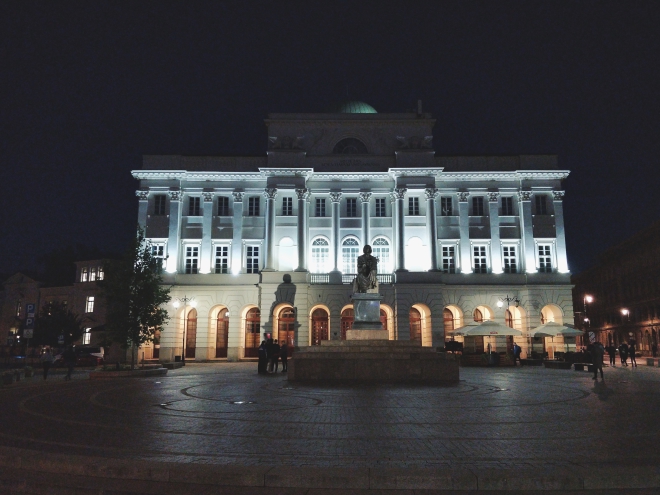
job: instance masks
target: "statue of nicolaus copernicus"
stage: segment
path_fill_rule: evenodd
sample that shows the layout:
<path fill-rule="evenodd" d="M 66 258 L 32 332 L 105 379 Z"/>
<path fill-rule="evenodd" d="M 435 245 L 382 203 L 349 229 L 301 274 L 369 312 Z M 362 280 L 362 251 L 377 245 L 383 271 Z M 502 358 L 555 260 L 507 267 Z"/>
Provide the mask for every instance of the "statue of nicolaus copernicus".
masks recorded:
<path fill-rule="evenodd" d="M 371 255 L 372 249 L 370 245 L 365 245 L 363 249 L 364 254 L 358 257 L 357 262 L 357 274 L 353 284 L 353 293 L 378 293 L 377 266 L 379 259 Z"/>

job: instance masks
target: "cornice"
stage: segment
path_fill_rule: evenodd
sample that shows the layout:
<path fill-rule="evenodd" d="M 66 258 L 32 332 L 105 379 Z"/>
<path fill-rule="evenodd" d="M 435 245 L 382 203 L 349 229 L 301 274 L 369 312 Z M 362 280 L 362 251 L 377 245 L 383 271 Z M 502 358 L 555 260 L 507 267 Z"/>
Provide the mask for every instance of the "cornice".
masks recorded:
<path fill-rule="evenodd" d="M 500 172 L 443 172 L 437 176 L 441 181 L 464 180 L 470 181 L 493 180 L 559 180 L 567 178 L 570 172 L 566 170 L 559 170 L 557 171 L 522 171 Z"/>

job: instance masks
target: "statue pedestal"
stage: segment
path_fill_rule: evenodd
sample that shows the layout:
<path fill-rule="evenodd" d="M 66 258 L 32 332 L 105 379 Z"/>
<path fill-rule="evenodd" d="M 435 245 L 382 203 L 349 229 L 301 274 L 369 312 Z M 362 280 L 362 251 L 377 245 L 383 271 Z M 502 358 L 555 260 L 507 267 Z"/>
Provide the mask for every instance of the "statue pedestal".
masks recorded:
<path fill-rule="evenodd" d="M 383 339 L 387 340 L 389 338 L 388 331 L 383 329 L 380 319 L 380 303 L 383 298 L 379 293 L 354 293 L 352 296 L 354 311 L 354 321 L 351 330 L 346 331 L 346 340 L 366 340 Z"/>

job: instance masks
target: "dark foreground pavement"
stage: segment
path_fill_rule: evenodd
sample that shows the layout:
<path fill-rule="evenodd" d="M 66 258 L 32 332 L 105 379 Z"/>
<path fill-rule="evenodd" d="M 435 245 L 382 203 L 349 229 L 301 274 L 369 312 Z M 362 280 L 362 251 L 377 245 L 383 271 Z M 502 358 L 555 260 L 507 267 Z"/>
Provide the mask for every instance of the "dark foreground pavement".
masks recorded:
<path fill-rule="evenodd" d="M 370 386 L 311 386 L 288 383 L 284 374 L 259 376 L 253 363 L 190 365 L 161 377 L 86 381 L 84 372 L 65 383 L 59 375 L 45 382 L 37 378 L 0 389 L 0 493 L 104 494 L 153 493 L 321 494 L 366 493 L 565 493 L 619 493 L 625 487 L 628 493 L 660 493 L 660 455 L 658 449 L 660 394 L 660 369 L 643 366 L 636 368 L 606 368 L 604 381 L 593 382 L 590 373 L 539 368 L 461 368 L 461 384 L 447 387 L 392 385 Z"/>

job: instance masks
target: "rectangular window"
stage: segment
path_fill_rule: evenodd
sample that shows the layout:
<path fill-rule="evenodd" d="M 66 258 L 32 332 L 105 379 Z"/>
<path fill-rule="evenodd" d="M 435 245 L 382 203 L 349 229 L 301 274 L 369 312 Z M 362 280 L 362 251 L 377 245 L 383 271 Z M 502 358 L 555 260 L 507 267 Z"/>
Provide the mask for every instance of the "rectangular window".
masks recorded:
<path fill-rule="evenodd" d="M 162 260 L 162 266 L 165 267 L 165 245 L 164 243 L 161 243 L 157 244 L 151 244 L 151 255 L 156 258 L 158 258 Z"/>
<path fill-rule="evenodd" d="M 89 345 L 91 341 L 91 328 L 87 327 L 89 328 L 85 328 L 84 331 L 82 338 L 82 345 Z"/>
<path fill-rule="evenodd" d="M 229 273 L 229 246 L 225 245 L 221 246 L 215 246 L 215 274 L 225 274 Z"/>
<path fill-rule="evenodd" d="M 88 269 L 87 267 L 83 267 L 81 270 L 81 274 L 80 281 L 83 282 L 87 282 L 88 280 Z"/>
<path fill-rule="evenodd" d="M 259 273 L 259 246 L 246 246 L 246 273 Z"/>
<path fill-rule="evenodd" d="M 379 217 L 385 217 L 386 215 L 386 199 L 384 198 L 376 198 L 375 201 L 376 215 L 374 216 Z"/>
<path fill-rule="evenodd" d="M 200 198 L 198 197 L 189 197 L 189 204 L 188 215 L 191 216 L 200 216 Z"/>
<path fill-rule="evenodd" d="M 487 273 L 488 270 L 487 265 L 487 261 L 486 246 L 473 246 L 473 253 L 474 273 Z"/>
<path fill-rule="evenodd" d="M 230 216 L 229 209 L 229 198 L 227 197 L 219 196 L 217 199 L 217 215 L 220 216 Z"/>
<path fill-rule="evenodd" d="M 88 313 L 92 313 L 94 310 L 94 296 L 88 296 L 86 299 L 85 312 Z"/>
<path fill-rule="evenodd" d="M 16 304 L 16 309 L 15 313 L 16 317 L 20 317 L 21 315 L 22 307 L 22 303 L 19 299 Z"/>
<path fill-rule="evenodd" d="M 545 195 L 536 195 L 535 197 L 536 213 L 538 215 L 547 215 L 547 203 L 546 199 L 547 199 Z"/>
<path fill-rule="evenodd" d="M 292 216 L 293 214 L 293 198 L 289 197 L 284 197 L 282 201 L 282 215 L 285 216 Z"/>
<path fill-rule="evenodd" d="M 551 245 L 538 245 L 539 272 L 546 273 L 551 273 L 552 271 Z"/>
<path fill-rule="evenodd" d="M 318 217 L 325 217 L 326 215 L 326 199 L 324 198 L 316 198 L 315 203 L 315 216 Z"/>
<path fill-rule="evenodd" d="M 96 279 L 96 267 L 92 267 L 90 268 L 89 277 L 89 282 L 97 280 Z"/>
<path fill-rule="evenodd" d="M 513 198 L 511 197 L 502 197 L 502 215 L 505 216 L 510 216 L 514 215 L 513 204 Z"/>
<path fill-rule="evenodd" d="M 248 199 L 248 216 L 259 216 L 260 214 L 260 198 L 258 197 L 251 197 L 249 198 Z"/>
<path fill-rule="evenodd" d="M 415 197 L 409 197 L 409 205 L 408 215 L 413 216 L 417 216 L 420 214 L 419 205 L 419 198 Z"/>
<path fill-rule="evenodd" d="M 357 211 L 357 198 L 348 198 L 347 201 L 346 205 L 347 209 L 347 217 L 356 217 L 358 216 Z"/>
<path fill-rule="evenodd" d="M 505 273 L 517 273 L 517 263 L 516 246 L 503 246 L 503 268 Z"/>
<path fill-rule="evenodd" d="M 472 204 L 473 208 L 472 215 L 475 216 L 483 216 L 484 214 L 484 198 L 480 196 L 477 196 L 472 198 Z"/>
<path fill-rule="evenodd" d="M 449 273 L 451 274 L 456 273 L 456 246 L 442 246 L 442 271 L 445 273 Z"/>
<path fill-rule="evenodd" d="M 99 266 L 98 269 L 97 279 L 100 280 L 98 281 L 104 280 L 104 270 L 103 266 Z"/>
<path fill-rule="evenodd" d="M 453 214 L 453 205 L 452 198 L 450 197 L 441 197 L 441 216 L 452 216 Z"/>
<path fill-rule="evenodd" d="M 185 261 L 185 274 L 198 274 L 199 252 L 199 246 L 186 246 Z"/>
<path fill-rule="evenodd" d="M 155 195 L 154 198 L 154 215 L 157 216 L 161 216 L 165 215 L 166 196 L 164 195 Z"/>

